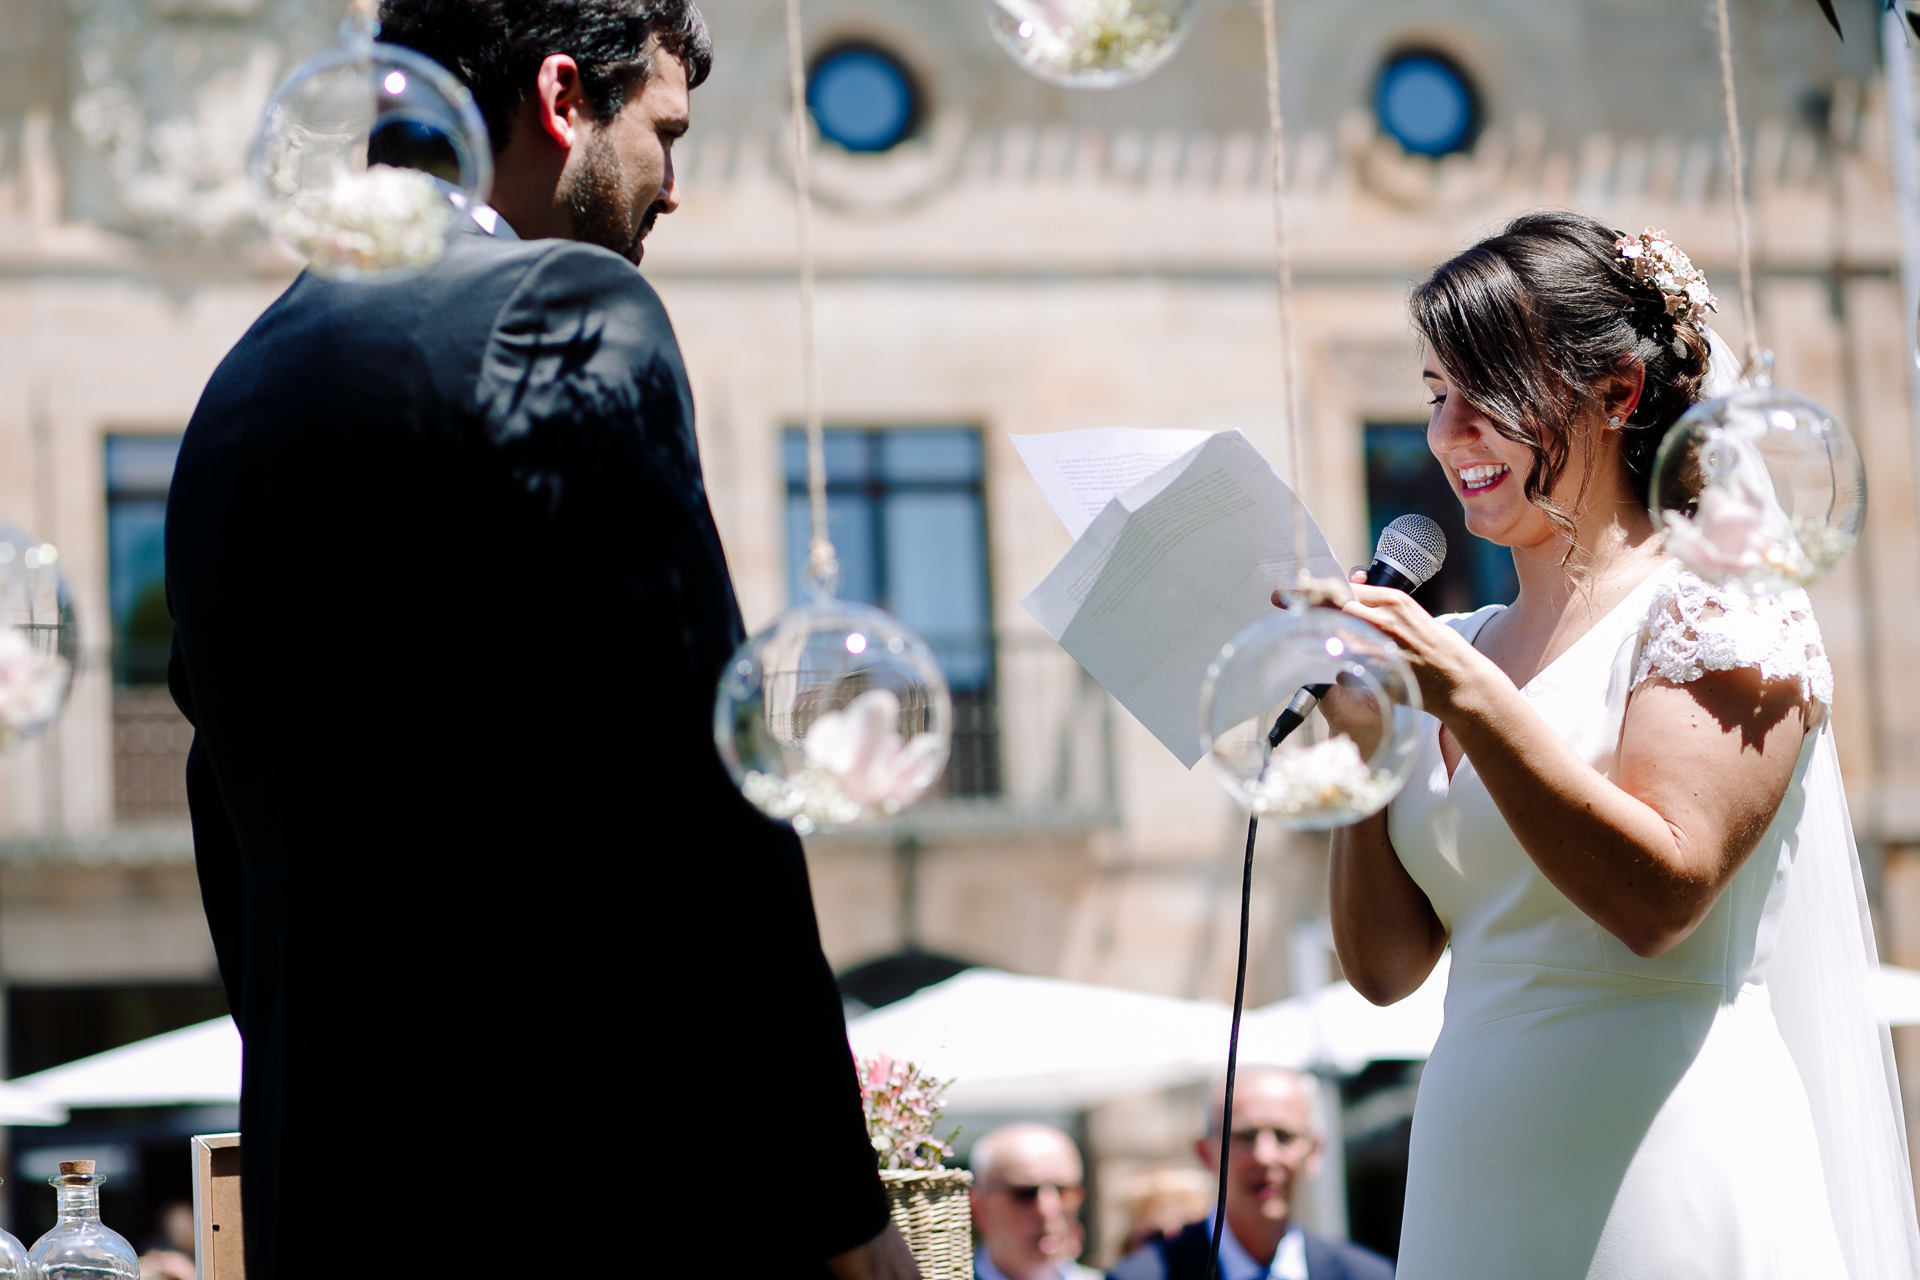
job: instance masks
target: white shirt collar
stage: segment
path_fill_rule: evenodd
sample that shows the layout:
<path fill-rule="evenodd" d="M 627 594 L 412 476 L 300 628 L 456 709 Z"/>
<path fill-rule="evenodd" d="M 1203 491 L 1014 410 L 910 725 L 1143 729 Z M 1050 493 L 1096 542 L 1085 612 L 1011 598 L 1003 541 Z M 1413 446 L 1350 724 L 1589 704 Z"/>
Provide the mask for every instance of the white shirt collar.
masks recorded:
<path fill-rule="evenodd" d="M 984 1245 L 976 1251 L 974 1258 L 975 1275 L 981 1280 L 1008 1280 L 1004 1273 L 993 1263 Z M 1072 1280 L 1074 1272 L 1071 1263 L 1058 1263 L 1058 1273 L 1062 1280 Z"/>
<path fill-rule="evenodd" d="M 488 235 L 498 239 L 516 241 L 520 239 L 512 227 L 490 206 L 483 203 L 471 208 L 470 215 L 475 222 Z"/>
<path fill-rule="evenodd" d="M 450 183 L 436 177 L 434 181 L 456 208 L 467 213 L 484 234 L 498 239 L 516 241 L 520 238 L 511 226 L 489 205 L 481 202 L 469 208 L 465 193 Z"/>
<path fill-rule="evenodd" d="M 1220 1249 L 1220 1274 L 1223 1280 L 1309 1280 L 1302 1231 L 1298 1225 L 1290 1225 L 1279 1245 L 1270 1266 L 1263 1266 L 1255 1260 L 1236 1238 L 1230 1226 L 1222 1234 Z"/>

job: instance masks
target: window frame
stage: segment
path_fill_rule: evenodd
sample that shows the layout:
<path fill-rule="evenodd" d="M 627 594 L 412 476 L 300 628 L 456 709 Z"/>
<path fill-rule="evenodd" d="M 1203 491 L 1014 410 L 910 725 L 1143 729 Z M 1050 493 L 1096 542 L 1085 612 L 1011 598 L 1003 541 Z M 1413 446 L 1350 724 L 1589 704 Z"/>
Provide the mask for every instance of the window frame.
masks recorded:
<path fill-rule="evenodd" d="M 1460 61 L 1442 49 L 1421 45 L 1396 48 L 1383 57 L 1375 77 L 1371 98 L 1373 114 L 1379 129 L 1409 154 L 1437 160 L 1449 155 L 1472 152 L 1485 124 L 1485 104 L 1477 82 Z M 1414 145 L 1391 125 L 1385 105 L 1391 80 L 1398 68 L 1412 62 L 1424 62 L 1435 65 L 1458 85 L 1463 95 L 1465 119 L 1458 135 L 1445 146 Z"/>
<path fill-rule="evenodd" d="M 119 540 L 116 535 L 117 515 L 132 504 L 159 504 L 161 515 L 159 535 L 162 544 L 159 583 L 164 591 L 165 571 L 164 559 L 165 507 L 184 431 L 146 430 L 107 431 L 101 438 L 102 508 L 105 528 L 104 563 L 109 620 L 111 625 L 113 682 L 116 687 L 149 687 L 164 684 L 166 657 L 156 648 L 152 653 L 136 652 L 128 629 L 153 583 L 143 579 L 123 610 L 120 600 Z M 151 443 L 173 441 L 175 461 L 167 466 L 167 484 L 125 483 L 118 478 L 114 455 L 121 442 Z"/>
<path fill-rule="evenodd" d="M 922 81 L 905 58 L 892 49 L 872 40 L 840 40 L 818 51 L 807 65 L 805 83 L 807 112 L 821 138 L 854 155 L 882 155 L 909 141 L 919 133 L 926 116 L 926 96 Z M 816 105 L 815 88 L 819 76 L 837 59 L 857 55 L 875 59 L 897 75 L 906 96 L 904 114 L 898 128 L 883 141 L 871 145 L 851 142 L 834 126 L 822 118 Z"/>
<path fill-rule="evenodd" d="M 1425 445 L 1427 424 L 1410 419 L 1365 419 L 1361 429 L 1362 473 L 1369 531 L 1368 558 L 1382 530 L 1394 517 L 1412 512 L 1429 516 L 1439 524 L 1448 538 L 1448 555 L 1436 577 L 1413 593 L 1414 599 L 1435 614 L 1470 611 L 1491 603 L 1510 603 L 1518 589 L 1509 551 L 1467 532 L 1464 513 L 1440 463 Z M 1412 495 L 1414 502 L 1396 501 L 1379 486 L 1381 465 L 1375 460 L 1387 451 L 1380 439 L 1387 432 L 1402 433 L 1418 441 L 1418 451 L 1426 461 L 1415 471 L 1395 479 L 1395 488 Z"/>
<path fill-rule="evenodd" d="M 954 749 L 941 786 L 951 796 L 994 799 L 1004 793 L 1000 743 L 1000 658 L 994 606 L 992 543 L 986 488 L 988 465 L 985 430 L 975 424 L 948 422 L 916 424 L 832 424 L 827 426 L 828 499 L 853 496 L 864 500 L 874 561 L 874 605 L 895 613 L 888 577 L 887 498 L 915 494 L 965 494 L 973 500 L 977 514 L 980 630 L 977 635 L 923 633 L 939 657 L 942 647 L 979 643 L 982 663 L 979 679 L 957 684 L 944 663 L 954 710 Z M 970 479 L 891 479 L 883 466 L 886 439 L 928 432 L 965 433 L 974 441 L 976 466 Z M 805 537 L 793 535 L 807 526 L 795 520 L 794 505 L 809 502 L 806 469 L 791 467 L 789 449 L 804 448 L 805 428 L 789 425 L 780 434 L 779 456 L 784 486 L 783 525 L 789 532 L 785 566 L 790 602 L 803 575 L 809 549 Z M 831 468 L 836 443 L 859 439 L 863 463 L 858 478 L 836 478 Z"/>

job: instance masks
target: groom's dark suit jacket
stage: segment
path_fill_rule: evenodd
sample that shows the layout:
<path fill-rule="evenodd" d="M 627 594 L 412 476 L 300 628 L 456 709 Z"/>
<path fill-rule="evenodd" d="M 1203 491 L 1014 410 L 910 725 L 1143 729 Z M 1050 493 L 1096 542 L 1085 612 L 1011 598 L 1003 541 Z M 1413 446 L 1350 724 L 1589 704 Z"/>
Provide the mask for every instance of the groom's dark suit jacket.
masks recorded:
<path fill-rule="evenodd" d="M 196 730 L 187 776 L 203 897 L 231 1007 L 244 1036 L 243 1189 L 249 1278 L 569 1269 L 563 1224 L 600 1216 L 610 1239 L 578 1246 L 588 1256 L 656 1256 L 660 1232 L 787 1274 L 872 1236 L 886 1222 L 833 981 L 821 951 L 799 841 L 746 805 L 716 759 L 711 730 L 716 678 L 743 631 L 696 455 L 691 396 L 673 332 L 657 296 L 630 264 L 596 247 L 463 236 L 425 277 L 401 284 L 341 284 L 303 275 L 254 325 L 215 373 L 187 430 L 168 505 L 166 561 L 176 632 L 171 688 Z"/>

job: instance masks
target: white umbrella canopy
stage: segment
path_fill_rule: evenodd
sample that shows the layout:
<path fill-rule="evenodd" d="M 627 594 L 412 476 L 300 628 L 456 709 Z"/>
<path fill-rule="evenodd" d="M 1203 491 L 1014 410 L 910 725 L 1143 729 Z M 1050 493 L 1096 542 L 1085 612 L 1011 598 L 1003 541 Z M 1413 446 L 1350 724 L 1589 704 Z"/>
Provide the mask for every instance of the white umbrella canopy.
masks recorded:
<path fill-rule="evenodd" d="M 848 1035 L 855 1052 L 863 1057 L 881 1053 L 916 1062 L 938 1077 L 951 1078 L 950 1108 L 975 1112 L 1076 1111 L 1153 1089 L 1205 1080 L 1223 1070 L 1230 1014 L 1226 1006 L 975 968 L 849 1022 Z M 1240 1040 L 1240 1062 L 1347 1074 L 1377 1060 L 1424 1060 L 1440 1034 L 1451 956 L 1448 950 L 1419 989 L 1393 1006 L 1375 1007 L 1344 981 L 1244 1014 Z M 1920 972 L 1882 965 L 1875 993 L 1879 1013 L 1893 1026 L 1920 1024 Z"/>
<path fill-rule="evenodd" d="M 1402 1001 L 1383 1007 L 1371 1005 L 1343 980 L 1313 993 L 1255 1010 L 1242 1021 L 1241 1060 L 1351 1073 L 1376 1060 L 1421 1060 L 1429 1056 L 1441 1030 L 1451 955 L 1447 950 L 1422 986 Z M 1920 972 L 1882 964 L 1875 983 L 1874 1004 L 1882 1020 L 1891 1026 L 1920 1025 Z"/>
<path fill-rule="evenodd" d="M 242 1045 L 233 1019 L 224 1016 L 22 1077 L 12 1083 L 68 1107 L 153 1106 L 235 1103 L 240 1097 Z"/>
<path fill-rule="evenodd" d="M 1407 998 L 1386 1007 L 1372 1005 L 1345 981 L 1336 982 L 1311 993 L 1251 1011 L 1243 1017 L 1239 1054 L 1242 1062 L 1353 1073 L 1375 1060 L 1422 1060 L 1428 1056 L 1440 1032 L 1451 957 L 1451 950 L 1444 952 L 1427 980 Z"/>
<path fill-rule="evenodd" d="M 1229 1015 L 1225 1006 L 975 968 L 849 1022 L 847 1034 L 856 1054 L 865 1057 L 882 1053 L 917 1063 L 935 1076 L 954 1079 L 948 1106 L 959 1111 L 1079 1110 L 1116 1098 L 1190 1080 L 1208 1054 L 1224 1055 Z"/>
<path fill-rule="evenodd" d="M 1920 971 L 1882 964 L 1875 987 L 1874 1002 L 1877 1014 L 1890 1026 L 1920 1025 Z"/>
<path fill-rule="evenodd" d="M 65 1124 L 69 1118 L 67 1109 L 56 1101 L 13 1083 L 0 1082 L 0 1125 L 37 1126 Z"/>

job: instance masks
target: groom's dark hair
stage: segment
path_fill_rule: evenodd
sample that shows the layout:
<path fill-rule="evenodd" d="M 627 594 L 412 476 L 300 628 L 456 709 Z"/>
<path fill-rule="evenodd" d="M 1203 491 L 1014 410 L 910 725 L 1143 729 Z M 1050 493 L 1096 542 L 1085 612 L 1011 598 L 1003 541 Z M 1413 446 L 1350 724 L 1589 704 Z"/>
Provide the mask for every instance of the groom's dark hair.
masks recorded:
<path fill-rule="evenodd" d="M 711 70 L 712 42 L 705 21 L 691 0 L 385 0 L 380 9 L 381 40 L 416 50 L 444 66 L 469 87 L 484 118 L 496 153 L 506 145 L 514 111 L 532 89 L 542 60 L 557 53 L 571 56 L 578 65 L 587 106 L 598 120 L 610 119 L 651 75 L 653 51 L 662 49 L 685 63 L 690 88 L 702 83 Z"/>

